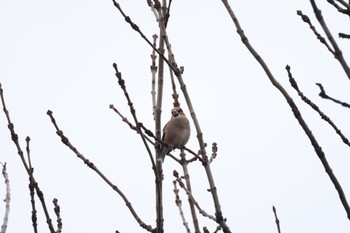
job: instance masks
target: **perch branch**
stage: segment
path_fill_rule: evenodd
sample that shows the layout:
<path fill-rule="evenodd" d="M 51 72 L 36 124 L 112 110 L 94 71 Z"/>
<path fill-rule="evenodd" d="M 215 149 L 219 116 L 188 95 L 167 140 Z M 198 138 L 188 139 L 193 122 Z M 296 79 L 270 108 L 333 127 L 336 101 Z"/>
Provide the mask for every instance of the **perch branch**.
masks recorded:
<path fill-rule="evenodd" d="M 202 158 L 203 158 L 203 165 L 205 169 L 207 176 L 215 208 L 216 221 L 222 226 L 224 233 L 228 233 L 231 232 L 223 217 L 220 204 L 216 186 L 215 185 L 214 180 L 208 160 L 204 144 L 203 135 L 196 115 L 185 84 L 183 80 L 181 70 L 178 68 L 170 46 L 166 32 L 165 27 L 162 21 L 158 20 L 159 25 L 160 29 L 163 34 L 160 38 L 165 40 L 170 58 L 170 61 L 166 59 L 162 51 L 156 50 L 160 56 L 172 69 L 178 80 L 181 89 L 185 99 L 193 121 L 197 132 L 197 138 L 198 140 Z M 144 35 L 140 30 L 138 26 L 132 22 L 130 18 L 124 13 L 120 6 L 120 4 L 113 0 L 114 4 L 119 11 L 123 16 L 127 23 L 129 23 L 131 27 L 141 35 L 141 36 L 147 43 L 150 46 L 154 49 L 156 49 L 148 39 Z M 162 94 L 158 92 L 158 96 Z M 155 6 L 156 10 L 158 8 Z M 160 115 L 160 109 L 159 112 Z"/>

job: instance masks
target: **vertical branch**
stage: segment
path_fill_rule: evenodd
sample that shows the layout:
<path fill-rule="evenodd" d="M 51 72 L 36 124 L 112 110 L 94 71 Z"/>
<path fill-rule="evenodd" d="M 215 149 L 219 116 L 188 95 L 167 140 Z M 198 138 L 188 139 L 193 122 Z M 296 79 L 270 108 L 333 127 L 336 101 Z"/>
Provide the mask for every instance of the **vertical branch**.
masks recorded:
<path fill-rule="evenodd" d="M 6 195 L 4 200 L 5 204 L 5 212 L 3 220 L 3 223 L 1 227 L 1 233 L 5 233 L 8 225 L 8 219 L 10 208 L 10 201 L 11 197 L 10 188 L 10 182 L 8 176 L 7 170 L 6 167 L 6 163 L 4 164 L 2 164 L 2 172 L 4 179 L 6 187 Z"/>
<path fill-rule="evenodd" d="M 225 233 L 231 232 L 227 224 L 226 223 L 226 219 L 223 218 L 220 204 L 217 191 L 208 161 L 208 157 L 206 153 L 205 144 L 203 139 L 203 135 L 196 115 L 185 84 L 183 80 L 181 70 L 178 68 L 173 54 L 171 48 L 163 22 L 159 18 L 158 14 L 155 14 L 157 18 L 161 32 L 160 40 L 164 40 L 166 44 L 170 59 L 169 60 L 164 57 L 164 52 L 160 49 L 155 51 L 160 55 L 159 59 L 163 59 L 166 64 L 173 70 L 178 80 L 181 89 L 185 99 L 197 132 L 197 137 L 199 144 L 200 150 L 208 180 L 215 208 L 216 216 L 216 220 L 220 225 Z M 138 32 L 141 37 L 146 41 L 148 45 L 155 49 L 151 42 L 147 38 L 140 30 L 136 24 L 131 21 L 130 17 L 127 16 L 121 8 L 119 3 L 115 0 L 113 0 L 114 5 L 119 11 L 122 15 L 126 21 L 134 30 Z M 161 111 L 159 107 L 156 111 L 156 134 L 159 128 L 159 136 L 160 134 L 160 122 L 157 129 L 157 118 L 161 119 L 160 118 L 160 113 Z M 155 4 L 154 8 L 158 10 L 159 8 L 159 4 Z M 148 0 L 148 4 L 152 7 L 152 1 Z M 156 156 L 159 157 L 159 149 Z M 158 96 L 161 94 L 158 90 Z M 157 105 L 159 105 L 161 103 L 157 102 Z M 158 0 L 154 2 L 159 3 Z M 161 41 L 159 45 L 162 45 Z M 161 68 L 159 65 L 159 71 Z M 159 82 L 158 85 L 162 85 Z"/>
<path fill-rule="evenodd" d="M 154 119 L 155 119 L 156 105 L 156 79 L 157 67 L 156 62 L 157 56 L 155 50 L 153 49 L 151 57 L 152 63 L 151 67 L 150 67 L 152 75 L 152 88 L 151 92 L 152 98 L 152 110 Z M 156 41 L 158 37 L 155 33 L 153 36 L 153 46 L 156 47 Z"/>
<path fill-rule="evenodd" d="M 185 84 L 182 77 L 182 72 L 178 67 L 176 62 L 175 57 L 172 51 L 168 36 L 167 35 L 166 29 L 164 25 L 161 20 L 158 20 L 159 26 L 163 35 L 167 48 L 169 55 L 169 60 L 172 68 L 178 80 L 181 89 L 185 99 L 197 132 L 197 137 L 203 161 L 203 165 L 205 169 L 207 176 L 213 200 L 215 209 L 216 221 L 221 225 L 224 232 L 226 233 L 231 232 L 225 221 L 227 221 L 223 217 L 220 204 L 218 195 L 213 176 L 211 170 L 210 164 L 208 162 L 208 157 L 206 153 L 205 144 L 203 139 L 203 135 L 191 101 Z"/>
<path fill-rule="evenodd" d="M 175 194 L 175 202 L 179 209 L 180 214 L 182 221 L 187 233 L 190 233 L 190 230 L 188 226 L 188 223 L 185 218 L 182 208 L 182 202 L 179 196 L 179 189 L 178 189 L 176 184 L 178 183 L 174 180 L 173 182 L 174 188 L 174 190 L 173 190 Z"/>
<path fill-rule="evenodd" d="M 33 229 L 35 233 L 39 232 L 38 231 L 37 226 L 37 213 L 35 201 L 35 181 L 33 177 L 33 168 L 31 164 L 30 151 L 30 145 L 29 147 L 30 141 L 30 137 L 27 136 L 26 139 L 26 150 L 29 167 L 30 171 L 29 178 L 29 185 L 30 195 L 32 210 L 31 216 Z"/>
<path fill-rule="evenodd" d="M 188 162 L 186 159 L 186 155 L 182 148 L 180 155 L 181 156 L 181 160 L 180 162 L 182 166 L 187 189 L 190 194 L 192 195 L 192 190 L 189 173 L 188 170 Z M 190 199 L 190 195 L 188 195 L 188 200 L 190 208 L 192 219 L 194 225 L 195 231 L 195 233 L 200 233 L 200 231 L 198 219 L 196 213 L 194 204 L 191 198 Z"/>
<path fill-rule="evenodd" d="M 61 233 L 62 231 L 62 221 L 60 213 L 60 206 L 58 205 L 58 201 L 55 197 L 53 201 L 54 207 L 54 211 L 56 215 L 57 219 L 57 229 L 56 233 Z"/>

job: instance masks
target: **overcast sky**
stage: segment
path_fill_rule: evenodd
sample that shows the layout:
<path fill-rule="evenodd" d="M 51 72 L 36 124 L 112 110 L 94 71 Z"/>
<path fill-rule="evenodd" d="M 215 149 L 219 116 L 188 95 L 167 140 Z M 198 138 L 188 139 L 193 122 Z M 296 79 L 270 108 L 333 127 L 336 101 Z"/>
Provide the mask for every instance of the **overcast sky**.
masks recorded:
<path fill-rule="evenodd" d="M 138 119 L 150 129 L 155 129 L 152 115 L 150 59 L 151 49 L 139 35 L 130 28 L 110 1 L 92 0 L 30 1 L 0 1 L 0 78 L 9 110 L 24 151 L 26 135 L 31 137 L 31 155 L 35 176 L 44 193 L 48 206 L 52 209 L 51 200 L 58 197 L 63 221 L 63 232 L 142 232 L 121 198 L 67 148 L 61 142 L 46 113 L 48 109 L 52 110 L 60 127 L 74 145 L 125 193 L 144 222 L 155 227 L 154 177 L 149 158 L 140 139 L 108 106 L 113 103 L 131 122 L 132 118 L 114 74 L 113 63 L 117 63 L 122 74 L 137 112 Z M 350 231 L 349 221 L 333 186 L 312 147 L 282 96 L 271 84 L 261 68 L 242 43 L 221 1 L 181 1 L 173 1 L 168 33 L 178 65 L 186 67 L 183 76 L 210 152 L 211 143 L 218 143 L 218 158 L 211 164 L 224 216 L 232 231 L 239 233 L 277 232 L 271 205 L 277 208 L 283 232 L 345 233 Z M 350 82 L 339 64 L 324 46 L 319 43 L 308 27 L 295 12 L 300 9 L 311 18 L 319 30 L 309 1 L 248 1 L 230 0 L 231 5 L 251 43 L 265 60 L 277 80 L 289 91 L 323 149 L 349 200 L 350 198 L 350 150 L 320 117 L 300 100 L 289 84 L 285 65 L 290 64 L 294 76 L 303 92 L 311 99 L 350 137 L 350 111 L 318 96 L 319 91 L 316 82 L 321 82 L 330 95 L 349 102 Z M 31 211 L 27 177 L 9 133 L 5 116 L 0 113 L 0 162 L 6 163 L 11 186 L 11 208 L 7 233 L 31 232 Z M 175 204 L 172 183 L 174 169 L 181 172 L 179 165 L 167 157 L 164 164 L 164 192 L 165 230 L 172 233 L 185 231 Z M 122 8 L 150 39 L 158 30 L 156 21 L 145 1 L 122 1 Z M 200 162 L 194 162 L 190 167 L 194 195 L 201 206 L 210 214 L 215 214 L 206 176 Z M 326 21 L 347 58 L 350 47 L 348 40 L 338 40 L 337 32 L 349 33 L 348 18 L 340 15 L 324 1 L 318 1 Z M 166 76 L 162 124 L 169 119 L 172 106 L 169 77 Z M 37 203 L 40 232 L 49 232 L 38 201 Z M 192 133 L 188 146 L 194 151 L 198 151 L 195 129 L 192 123 Z M 200 226 L 207 226 L 212 233 L 216 224 L 200 216 Z M 186 195 L 180 192 L 188 220 L 190 222 Z M 0 198 L 5 199 L 5 186 L 3 182 L 0 188 Z M 180 100 L 187 116 L 190 114 L 180 93 Z M 0 208 L 0 217 L 5 209 L 4 202 Z"/>

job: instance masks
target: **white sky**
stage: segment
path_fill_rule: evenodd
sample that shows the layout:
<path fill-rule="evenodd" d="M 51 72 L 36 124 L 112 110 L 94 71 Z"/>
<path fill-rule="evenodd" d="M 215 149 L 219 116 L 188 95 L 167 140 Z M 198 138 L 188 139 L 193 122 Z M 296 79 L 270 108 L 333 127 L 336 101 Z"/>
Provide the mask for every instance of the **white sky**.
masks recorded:
<path fill-rule="evenodd" d="M 61 128 L 73 144 L 117 185 L 126 194 L 143 221 L 155 227 L 154 179 L 150 162 L 140 138 L 107 107 L 112 103 L 131 120 L 127 104 L 115 78 L 112 63 L 116 62 L 122 73 L 139 118 L 150 129 L 154 129 L 152 117 L 150 59 L 151 48 L 127 24 L 110 1 L 75 0 L 71 1 L 14 0 L 0 2 L 0 80 L 4 90 L 7 105 L 24 150 L 26 136 L 30 136 L 32 159 L 36 178 L 44 192 L 49 208 L 52 198 L 58 198 L 61 209 L 64 232 L 142 232 L 120 197 L 61 143 L 45 111 L 52 110 Z M 218 142 L 219 154 L 212 167 L 224 215 L 232 231 L 241 233 L 264 232 L 277 232 L 271 205 L 276 205 L 283 233 L 294 232 L 341 233 L 350 232 L 350 225 L 337 193 L 309 142 L 280 93 L 270 83 L 260 67 L 243 45 L 221 1 L 174 1 L 168 31 L 178 65 L 185 66 L 184 79 L 188 89 L 210 153 L 211 142 Z M 278 81 L 290 92 L 323 149 L 349 200 L 350 198 L 349 149 L 320 117 L 301 101 L 289 85 L 285 66 L 289 63 L 302 91 L 330 116 L 346 135 L 350 138 L 350 111 L 318 97 L 319 90 L 314 82 L 321 82 L 330 95 L 349 102 L 349 81 L 337 62 L 295 13 L 300 10 L 309 15 L 317 26 L 309 1 L 232 1 L 231 5 L 252 44 L 265 60 Z M 6 162 L 11 185 L 11 208 L 7 233 L 32 232 L 30 213 L 28 179 L 9 135 L 5 115 L 0 113 L 0 162 Z M 172 188 L 172 171 L 182 169 L 170 159 L 166 159 L 164 166 L 165 230 L 171 233 L 184 231 L 174 200 Z M 124 10 L 149 38 L 158 31 L 154 17 L 145 1 L 120 1 Z M 202 207 L 210 214 L 215 214 L 203 166 L 198 162 L 190 166 L 194 195 Z M 348 18 L 338 15 L 334 9 L 324 4 L 319 4 L 336 38 L 338 31 L 348 33 Z M 163 123 L 170 117 L 171 95 L 166 93 L 163 111 Z M 45 220 L 38 202 L 40 232 L 47 232 Z M 188 146 L 195 151 L 199 150 L 193 125 L 193 132 Z M 346 58 L 350 49 L 348 40 L 338 40 Z M 200 224 L 214 230 L 215 224 L 200 216 Z M 0 197 L 5 198 L 4 182 L 0 189 Z M 182 200 L 186 208 L 187 199 L 182 191 Z M 169 80 L 165 84 L 169 94 Z M 5 211 L 2 204 L 0 214 Z M 190 217 L 186 210 L 188 222 Z"/>

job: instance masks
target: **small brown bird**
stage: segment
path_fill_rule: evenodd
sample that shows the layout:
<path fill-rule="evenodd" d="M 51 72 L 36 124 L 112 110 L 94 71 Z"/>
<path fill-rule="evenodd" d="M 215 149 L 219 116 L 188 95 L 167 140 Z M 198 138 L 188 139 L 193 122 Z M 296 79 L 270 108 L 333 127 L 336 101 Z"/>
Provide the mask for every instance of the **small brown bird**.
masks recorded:
<path fill-rule="evenodd" d="M 176 148 L 180 148 L 186 145 L 190 137 L 190 125 L 188 120 L 180 107 L 174 107 L 171 112 L 172 116 L 171 118 L 165 126 L 163 130 L 163 134 L 162 141 L 166 144 L 164 144 L 162 149 L 161 158 L 162 162 L 164 162 L 165 155 L 166 155 L 172 150 Z"/>

